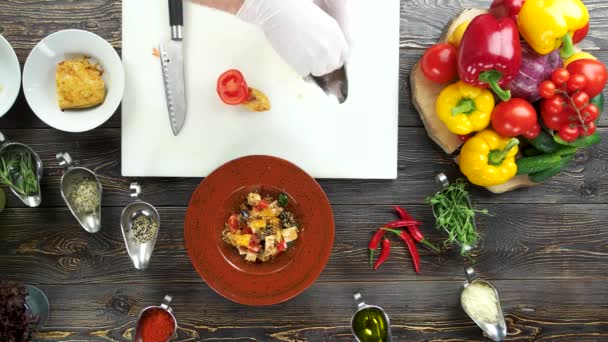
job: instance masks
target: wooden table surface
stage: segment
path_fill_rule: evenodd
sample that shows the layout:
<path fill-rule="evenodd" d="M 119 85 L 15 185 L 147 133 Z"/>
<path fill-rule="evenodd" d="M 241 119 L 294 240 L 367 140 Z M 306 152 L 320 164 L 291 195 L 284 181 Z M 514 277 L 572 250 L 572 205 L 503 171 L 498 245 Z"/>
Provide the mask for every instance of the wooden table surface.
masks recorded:
<path fill-rule="evenodd" d="M 431 228 L 432 212 L 423 200 L 437 189 L 432 178 L 440 171 L 457 178 L 459 172 L 450 158 L 431 142 L 410 102 L 409 71 L 425 49 L 437 41 L 445 24 L 464 7 L 488 7 L 490 0 L 402 0 L 400 90 L 399 177 L 396 181 L 352 180 L 320 180 L 333 206 L 336 224 L 336 237 L 332 257 L 317 282 L 297 298 L 273 307 L 245 307 L 226 300 L 205 285 L 191 266 L 183 242 L 183 219 L 189 197 L 201 179 L 139 178 L 145 190 L 145 199 L 158 206 L 163 224 L 149 271 L 135 271 L 125 249 L 119 227 L 119 213 L 129 201 L 128 186 L 131 180 L 120 175 L 120 112 L 100 128 L 87 133 L 71 134 L 51 129 L 34 116 L 21 95 L 16 105 L 0 122 L 0 130 L 11 139 L 31 145 L 45 162 L 42 207 L 27 209 L 10 194 L 7 208 L 0 216 L 0 276 L 41 286 L 51 300 L 51 318 L 37 338 L 44 341 L 129 341 L 140 308 L 158 304 L 166 292 L 174 296 L 174 309 L 180 325 L 177 341 L 351 341 L 349 322 L 353 309 L 352 292 L 360 288 L 367 302 L 383 306 L 390 316 L 395 341 L 462 340 L 484 340 L 480 331 L 459 308 L 459 290 L 464 281 L 464 260 L 454 251 L 437 255 L 421 249 L 422 275 L 414 275 L 409 257 L 403 246 L 396 246 L 386 266 L 374 273 L 367 264 L 367 242 L 374 228 L 393 217 L 390 205 L 401 204 L 426 224 L 422 230 L 437 244 L 444 235 Z M 480 189 L 472 189 L 476 206 L 488 209 L 495 215 L 478 220 L 484 241 L 474 255 L 474 266 L 480 275 L 492 281 L 499 289 L 511 340 L 576 341 L 608 340 L 608 142 L 579 154 L 566 172 L 541 186 L 497 196 Z M 113 0 L 0 0 L 0 32 L 13 44 L 22 64 L 35 44 L 46 35 L 62 29 L 76 28 L 94 31 L 121 49 L 121 1 Z M 85 166 L 99 173 L 104 189 L 103 207 L 104 229 L 92 236 L 79 227 L 64 205 L 59 192 L 60 169 L 53 158 L 58 151 L 68 151 Z M 591 36 L 584 45 L 603 61 L 608 61 L 608 3 L 600 0 L 585 1 L 592 15 Z M 605 113 L 599 132 L 608 141 L 608 117 Z"/>

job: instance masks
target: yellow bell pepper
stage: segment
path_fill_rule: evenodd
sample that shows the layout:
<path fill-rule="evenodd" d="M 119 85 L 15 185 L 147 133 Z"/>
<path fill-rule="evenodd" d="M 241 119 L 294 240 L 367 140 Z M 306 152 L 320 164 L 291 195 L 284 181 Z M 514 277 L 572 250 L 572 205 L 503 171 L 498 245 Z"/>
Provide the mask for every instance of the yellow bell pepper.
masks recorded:
<path fill-rule="evenodd" d="M 463 173 L 469 180 L 473 184 L 486 187 L 503 184 L 515 176 L 517 172 L 517 166 L 515 160 L 518 150 L 519 141 L 515 138 L 506 138 L 501 136 L 490 128 L 478 133 L 467 141 L 462 148 L 459 161 L 460 168 Z"/>
<path fill-rule="evenodd" d="M 589 20 L 589 14 L 587 9 L 581 0 L 527 0 L 523 5 L 518 16 L 518 24 L 520 33 L 532 48 L 538 53 L 544 55 L 548 54 L 562 46 L 562 57 L 567 59 L 574 54 L 574 49 L 572 41 L 572 36 L 574 32 L 585 27 Z"/>
<path fill-rule="evenodd" d="M 564 67 L 566 67 L 571 63 L 577 60 L 584 59 L 591 59 L 596 60 L 598 59 L 591 54 L 586 52 L 581 51 L 576 53 L 569 58 L 565 60 L 564 61 Z"/>
<path fill-rule="evenodd" d="M 445 123 L 448 129 L 452 132 L 459 135 L 467 135 L 473 132 L 480 131 L 488 127 L 495 104 L 494 98 L 490 90 L 474 87 L 459 81 L 443 89 L 436 101 L 436 111 L 441 121 Z"/>
<path fill-rule="evenodd" d="M 466 21 L 465 21 L 459 25 L 457 27 L 452 33 L 448 39 L 448 42 L 457 48 L 459 48 L 460 44 L 460 43 L 465 32 L 472 20 L 468 20 Z"/>

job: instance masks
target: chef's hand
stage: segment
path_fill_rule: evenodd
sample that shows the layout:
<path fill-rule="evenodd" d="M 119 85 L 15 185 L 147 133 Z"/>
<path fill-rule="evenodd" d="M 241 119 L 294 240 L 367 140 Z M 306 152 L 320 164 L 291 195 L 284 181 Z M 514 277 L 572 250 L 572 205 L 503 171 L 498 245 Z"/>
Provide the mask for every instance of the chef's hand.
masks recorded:
<path fill-rule="evenodd" d="M 195 0 L 195 2 L 229 12 L 235 13 L 235 8 L 241 7 L 236 14 L 240 19 L 259 26 L 264 32 L 274 48 L 300 75 L 305 76 L 311 74 L 315 76 L 321 76 L 337 69 L 344 65 L 349 55 L 350 49 L 350 41 L 349 12 L 352 0 Z"/>

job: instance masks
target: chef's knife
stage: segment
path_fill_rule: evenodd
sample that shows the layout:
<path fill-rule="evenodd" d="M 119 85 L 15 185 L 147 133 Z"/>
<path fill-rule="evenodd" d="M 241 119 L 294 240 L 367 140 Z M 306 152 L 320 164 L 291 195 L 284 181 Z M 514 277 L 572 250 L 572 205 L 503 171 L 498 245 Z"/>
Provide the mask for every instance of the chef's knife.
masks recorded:
<path fill-rule="evenodd" d="M 169 0 L 169 12 L 171 32 L 171 40 L 166 43 L 160 45 L 161 64 L 168 111 L 171 125 L 174 135 L 177 136 L 183 127 L 187 113 L 185 88 L 182 35 L 183 23 L 183 0 Z"/>
<path fill-rule="evenodd" d="M 322 76 L 309 76 L 329 97 L 336 99 L 339 104 L 341 104 L 345 102 L 348 96 L 348 79 L 345 65 L 344 66 L 332 72 Z"/>

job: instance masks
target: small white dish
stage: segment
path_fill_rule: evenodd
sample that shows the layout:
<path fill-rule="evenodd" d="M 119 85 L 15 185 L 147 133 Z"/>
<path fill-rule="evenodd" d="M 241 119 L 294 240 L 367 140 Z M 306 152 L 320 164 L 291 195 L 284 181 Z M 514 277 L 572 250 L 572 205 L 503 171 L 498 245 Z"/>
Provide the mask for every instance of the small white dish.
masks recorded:
<path fill-rule="evenodd" d="M 91 130 L 99 126 L 109 119 L 116 111 L 122 100 L 125 86 L 125 76 L 122 62 L 116 51 L 107 41 L 93 33 L 81 30 L 64 30 L 52 34 L 46 37 L 36 45 L 28 57 L 24 67 L 23 80 L 23 86 L 26 99 L 33 112 L 45 123 L 59 130 L 70 132 L 82 132 Z M 89 57 L 92 62 L 99 63 L 103 71 L 102 77 L 106 86 L 106 97 L 104 102 L 98 106 L 80 110 L 61 110 L 58 105 L 56 91 L 56 68 L 58 63 L 69 59 L 78 58 L 83 56 Z"/>
<path fill-rule="evenodd" d="M 21 71 L 18 59 L 10 43 L 0 34 L 0 117 L 7 113 L 16 101 L 21 85 Z"/>

